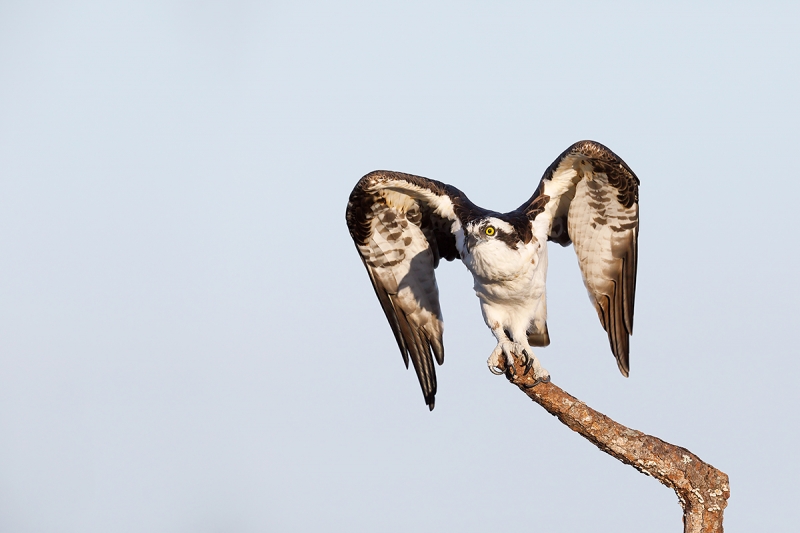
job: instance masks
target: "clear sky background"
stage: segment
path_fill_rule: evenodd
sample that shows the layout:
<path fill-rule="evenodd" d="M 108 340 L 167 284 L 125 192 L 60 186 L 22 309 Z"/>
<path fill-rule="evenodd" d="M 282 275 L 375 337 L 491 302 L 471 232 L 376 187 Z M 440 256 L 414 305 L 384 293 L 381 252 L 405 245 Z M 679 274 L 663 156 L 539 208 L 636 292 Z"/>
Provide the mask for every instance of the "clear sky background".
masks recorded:
<path fill-rule="evenodd" d="M 681 511 L 673 491 L 598 451 L 485 367 L 495 340 L 483 323 L 470 276 L 461 263 L 443 264 L 437 271 L 445 320 L 446 363 L 440 370 L 436 410 L 428 413 L 415 376 L 404 364 L 343 222 L 347 196 L 359 177 L 375 168 L 405 171 L 452 183 L 485 208 L 507 211 L 529 198 L 546 166 L 574 140 L 595 139 L 615 150 L 641 178 L 641 225 L 636 320 L 629 380 L 620 376 L 599 321 L 585 293 L 572 249 L 551 245 L 548 295 L 551 347 L 536 351 L 556 384 L 620 422 L 687 448 L 730 475 L 732 494 L 725 516 L 726 531 L 795 531 L 798 527 L 798 277 L 798 119 L 800 115 L 800 7 L 790 2 L 549 3 L 403 2 L 39 2 L 0 1 L 0 532 L 251 532 L 274 531 L 434 532 L 539 531 L 681 531 Z"/>

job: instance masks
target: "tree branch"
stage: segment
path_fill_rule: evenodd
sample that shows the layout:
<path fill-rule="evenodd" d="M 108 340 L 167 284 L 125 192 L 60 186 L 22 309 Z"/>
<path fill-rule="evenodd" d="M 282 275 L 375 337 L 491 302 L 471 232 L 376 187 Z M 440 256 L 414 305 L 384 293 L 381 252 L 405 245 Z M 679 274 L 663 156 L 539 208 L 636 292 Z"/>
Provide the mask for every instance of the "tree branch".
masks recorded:
<path fill-rule="evenodd" d="M 540 383 L 534 386 L 532 375 L 524 375 L 525 367 L 517 361 L 515 377 L 506 372 L 509 381 L 516 385 L 529 397 L 571 429 L 577 432 L 604 452 L 654 478 L 675 491 L 683 510 L 684 533 L 723 533 L 723 513 L 730 495 L 728 476 L 700 459 L 684 448 L 670 444 L 658 438 L 626 427 L 587 406 L 552 383 Z"/>

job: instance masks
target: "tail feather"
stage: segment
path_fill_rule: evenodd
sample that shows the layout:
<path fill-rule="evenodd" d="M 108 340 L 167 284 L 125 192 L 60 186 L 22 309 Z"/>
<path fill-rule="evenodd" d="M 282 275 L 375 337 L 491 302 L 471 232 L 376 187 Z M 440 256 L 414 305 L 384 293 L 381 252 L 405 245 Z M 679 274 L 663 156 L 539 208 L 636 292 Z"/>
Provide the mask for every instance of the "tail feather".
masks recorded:
<path fill-rule="evenodd" d="M 533 347 L 545 347 L 550 344 L 550 340 L 546 322 L 545 321 L 544 327 L 540 329 L 536 327 L 535 323 L 531 323 L 527 332 L 528 344 Z"/>

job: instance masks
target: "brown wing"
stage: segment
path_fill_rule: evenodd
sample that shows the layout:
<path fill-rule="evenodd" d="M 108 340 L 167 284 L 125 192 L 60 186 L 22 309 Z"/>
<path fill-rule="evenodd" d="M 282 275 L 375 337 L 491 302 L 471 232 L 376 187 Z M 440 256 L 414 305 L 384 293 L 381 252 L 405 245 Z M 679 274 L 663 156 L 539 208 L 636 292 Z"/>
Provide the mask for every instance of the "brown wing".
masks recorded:
<path fill-rule="evenodd" d="M 549 239 L 564 245 L 573 242 L 585 284 L 608 338 L 620 370 L 625 377 L 629 375 L 629 340 L 633 327 L 636 280 L 639 219 L 638 192 L 639 180 L 624 161 L 602 144 L 591 141 L 579 141 L 563 152 L 545 172 L 536 194 L 520 208 L 529 212 L 534 225 L 542 224 Z"/>
<path fill-rule="evenodd" d="M 452 227 L 454 222 L 458 223 L 450 196 L 460 194 L 458 190 L 436 181 L 406 174 L 377 170 L 363 177 L 350 195 L 346 215 L 348 227 L 397 342 L 406 366 L 411 359 L 422 389 L 426 404 L 433 410 L 437 386 L 433 356 L 440 365 L 444 359 L 442 316 L 434 270 L 441 258 L 452 260 L 458 257 Z"/>

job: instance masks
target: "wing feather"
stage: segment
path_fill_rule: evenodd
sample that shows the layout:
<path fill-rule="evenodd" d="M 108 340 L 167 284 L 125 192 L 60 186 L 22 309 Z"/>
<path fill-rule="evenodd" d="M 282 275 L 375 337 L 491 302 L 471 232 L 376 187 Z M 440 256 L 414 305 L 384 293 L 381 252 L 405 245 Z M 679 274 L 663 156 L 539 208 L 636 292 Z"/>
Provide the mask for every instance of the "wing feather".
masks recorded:
<path fill-rule="evenodd" d="M 603 327 L 607 332 L 611 348 L 623 376 L 629 375 L 629 338 L 633 331 L 638 245 L 638 178 L 623 160 L 602 144 L 591 141 L 579 141 L 563 152 L 546 171 L 534 196 L 519 208 L 529 213 L 534 233 L 565 246 L 573 242 L 585 285 Z"/>
<path fill-rule="evenodd" d="M 459 195 L 461 191 L 433 180 L 395 172 L 377 171 L 362 177 L 350 195 L 346 216 L 348 226 L 382 308 L 391 327 L 406 366 L 411 359 L 427 405 L 433 410 L 437 386 L 434 359 L 440 364 L 444 362 L 443 323 L 434 271 L 441 258 L 452 260 L 458 257 L 454 233 L 461 226 L 451 198 Z"/>

